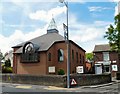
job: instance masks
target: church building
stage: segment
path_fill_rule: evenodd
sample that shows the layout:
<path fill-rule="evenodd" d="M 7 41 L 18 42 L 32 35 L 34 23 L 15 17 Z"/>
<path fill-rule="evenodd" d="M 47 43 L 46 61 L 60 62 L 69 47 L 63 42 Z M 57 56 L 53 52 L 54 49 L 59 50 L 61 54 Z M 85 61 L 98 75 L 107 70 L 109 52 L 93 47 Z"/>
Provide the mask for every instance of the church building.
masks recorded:
<path fill-rule="evenodd" d="M 41 36 L 35 38 L 12 47 L 14 52 L 13 53 L 13 69 L 14 73 L 19 74 L 27 74 L 40 75 L 57 74 L 60 69 L 64 70 L 65 74 L 67 73 L 67 44 L 63 36 L 60 35 L 58 30 L 54 19 L 52 17 L 52 19 L 47 30 L 47 34 L 45 34 Z M 85 63 L 85 50 L 82 48 L 77 44 L 71 40 L 69 40 L 70 52 L 70 71 L 71 75 L 73 73 L 79 72 L 80 73 L 84 73 Z M 79 67 L 79 71 L 77 70 Z"/>

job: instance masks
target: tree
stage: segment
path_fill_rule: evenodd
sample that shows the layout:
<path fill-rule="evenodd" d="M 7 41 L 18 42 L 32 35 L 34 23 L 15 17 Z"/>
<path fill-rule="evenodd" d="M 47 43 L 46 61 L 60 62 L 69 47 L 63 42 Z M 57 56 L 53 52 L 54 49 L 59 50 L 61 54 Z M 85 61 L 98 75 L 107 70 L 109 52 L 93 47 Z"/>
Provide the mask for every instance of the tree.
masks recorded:
<path fill-rule="evenodd" d="M 2 73 L 12 73 L 12 71 L 11 62 L 9 58 L 7 60 L 6 59 L 4 63 L 6 64 L 2 65 Z"/>
<path fill-rule="evenodd" d="M 93 53 L 86 53 L 86 59 L 90 61 L 93 61 Z"/>
<path fill-rule="evenodd" d="M 109 43 L 112 49 L 113 50 L 118 52 L 118 57 L 120 62 L 120 12 L 116 17 L 115 15 L 114 21 L 115 19 L 114 26 L 110 24 L 110 25 L 107 32 L 106 31 L 106 35 L 104 37 L 108 39 L 109 41 Z"/>
<path fill-rule="evenodd" d="M 11 67 L 11 62 L 9 58 L 7 59 L 9 60 L 5 60 L 5 67 Z"/>

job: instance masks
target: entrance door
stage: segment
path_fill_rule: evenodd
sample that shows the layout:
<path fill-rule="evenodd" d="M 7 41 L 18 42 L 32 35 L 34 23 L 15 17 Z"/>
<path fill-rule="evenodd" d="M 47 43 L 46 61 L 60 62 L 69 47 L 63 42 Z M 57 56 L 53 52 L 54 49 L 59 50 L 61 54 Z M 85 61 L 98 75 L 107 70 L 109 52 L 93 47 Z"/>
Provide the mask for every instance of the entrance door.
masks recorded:
<path fill-rule="evenodd" d="M 95 65 L 95 74 L 102 74 L 102 66 L 100 65 Z"/>

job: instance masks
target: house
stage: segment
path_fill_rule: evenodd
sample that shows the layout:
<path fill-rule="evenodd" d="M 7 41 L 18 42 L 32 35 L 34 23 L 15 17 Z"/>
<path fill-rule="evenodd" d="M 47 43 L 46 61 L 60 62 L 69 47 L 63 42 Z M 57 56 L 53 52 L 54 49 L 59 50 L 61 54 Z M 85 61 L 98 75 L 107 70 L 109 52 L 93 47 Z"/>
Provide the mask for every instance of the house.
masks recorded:
<path fill-rule="evenodd" d="M 91 62 L 86 60 L 85 62 L 86 66 L 85 68 L 85 72 L 89 74 L 90 73 L 92 73 L 92 63 Z"/>
<path fill-rule="evenodd" d="M 120 66 L 118 57 L 118 53 L 116 51 L 112 51 L 109 44 L 104 44 L 102 45 L 95 45 L 94 52 L 93 50 L 95 65 L 95 72 L 96 74 L 107 73 L 112 73 L 112 76 L 116 76 L 115 75 L 118 70 Z"/>
<path fill-rule="evenodd" d="M 47 34 L 45 34 L 43 35 L 30 40 L 12 47 L 14 51 L 13 54 L 13 67 L 14 73 L 19 74 L 28 74 L 41 75 L 54 74 L 58 74 L 58 71 L 61 69 L 63 69 L 66 75 L 67 71 L 67 47 L 66 42 L 63 36 L 60 35 L 58 30 L 54 19 L 52 17 L 52 19 L 49 26 L 47 30 Z M 75 69 L 81 68 L 84 73 L 85 61 L 85 50 L 78 45 L 76 43 L 71 40 L 69 40 L 70 52 L 70 73 L 75 73 L 78 71 Z"/>

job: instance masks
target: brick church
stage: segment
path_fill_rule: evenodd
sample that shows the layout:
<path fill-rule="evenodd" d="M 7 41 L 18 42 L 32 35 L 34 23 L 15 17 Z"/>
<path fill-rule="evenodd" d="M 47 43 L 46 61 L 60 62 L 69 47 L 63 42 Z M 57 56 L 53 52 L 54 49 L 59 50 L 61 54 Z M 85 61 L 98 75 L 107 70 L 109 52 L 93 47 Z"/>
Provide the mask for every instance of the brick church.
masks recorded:
<path fill-rule="evenodd" d="M 45 34 L 41 36 L 35 38 L 12 47 L 14 51 L 13 54 L 13 69 L 14 73 L 19 74 L 28 74 L 41 75 L 54 74 L 58 74 L 58 71 L 61 69 L 63 69 L 66 75 L 67 71 L 67 45 L 63 36 L 60 35 L 58 30 L 54 19 L 52 17 L 52 19 L 47 30 L 47 34 Z M 82 73 L 84 72 L 85 68 L 85 50 L 82 48 L 77 44 L 71 40 L 69 40 L 70 46 L 70 73 L 76 73 L 77 71 L 77 67 L 81 67 L 83 72 Z"/>

